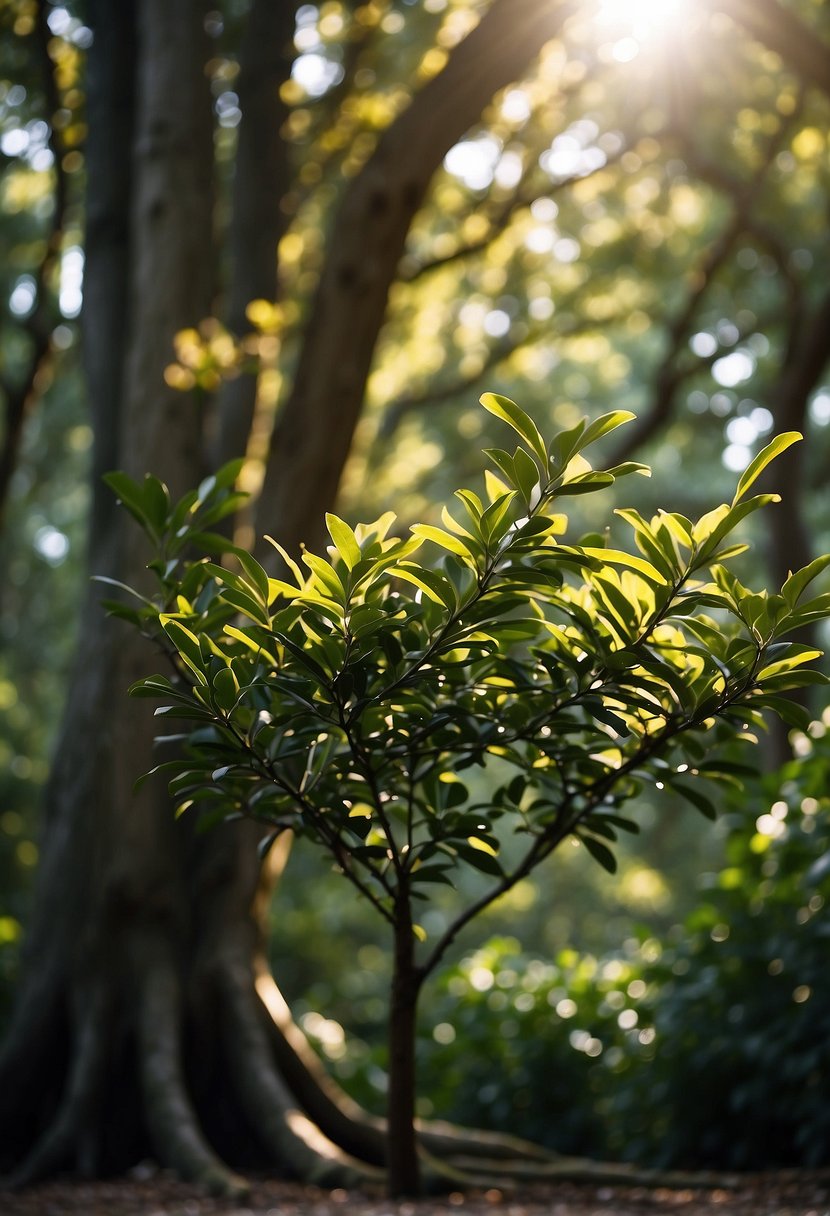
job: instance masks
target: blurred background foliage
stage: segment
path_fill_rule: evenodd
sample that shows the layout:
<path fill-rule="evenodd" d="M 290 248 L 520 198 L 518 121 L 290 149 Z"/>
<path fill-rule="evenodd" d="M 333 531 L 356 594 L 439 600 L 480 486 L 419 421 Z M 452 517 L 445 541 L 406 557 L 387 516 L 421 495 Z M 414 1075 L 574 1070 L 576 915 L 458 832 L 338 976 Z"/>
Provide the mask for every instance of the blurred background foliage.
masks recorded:
<path fill-rule="evenodd" d="M 341 487 L 340 512 L 368 519 L 393 506 L 405 522 L 436 517 L 448 492 L 480 472 L 485 420 L 475 401 L 484 388 L 516 397 L 548 432 L 571 424 L 584 412 L 627 407 L 639 414 L 630 445 L 655 473 L 637 486 L 641 511 L 665 504 L 692 515 L 731 491 L 739 472 L 770 433 L 793 426 L 806 432 L 799 473 L 781 509 L 807 532 L 812 554 L 830 550 L 828 330 L 821 331 L 828 276 L 828 97 L 796 60 L 751 37 L 722 4 L 581 3 L 524 79 L 497 95 L 480 123 L 449 153 L 414 226 L 393 290 L 359 431 Z M 828 1113 L 820 1083 L 830 1040 L 827 954 L 828 716 L 795 740 L 796 758 L 735 797 L 715 826 L 644 800 L 637 837 L 611 879 L 573 848 L 485 916 L 485 946 L 463 942 L 427 999 L 433 1028 L 423 1042 L 424 1112 L 507 1128 L 565 1149 L 667 1164 L 752 1166 L 827 1161 Z M 90 439 L 81 363 L 84 200 L 84 58 L 91 39 L 82 4 L 0 0 L 0 512 L 0 1019 L 8 1006 L 31 873 L 38 859 L 38 800 L 63 695 L 82 587 Z M 280 203 L 290 222 L 281 243 L 279 299 L 251 302 L 248 333 L 232 335 L 216 317 L 178 336 L 167 381 L 208 401 L 226 376 L 258 374 L 257 409 L 245 481 L 255 490 L 270 428 L 291 377 L 302 323 L 319 276 L 333 206 L 388 124 L 444 62 L 487 6 L 474 0 L 330 0 L 297 6 L 292 75 L 282 94 L 294 182 Z M 306 1030 L 345 1085 L 379 1109 L 384 1081 L 379 1061 L 385 961 L 365 910 L 299 845 L 273 905 L 273 965 Z M 221 230 L 231 182 L 241 103 L 235 89 L 245 0 L 226 0 L 208 12 Z M 817 0 L 791 0 L 784 11 L 825 48 L 830 41 L 830 10 Z M 797 393 L 787 377 L 811 333 L 825 355 Z M 789 555 L 761 534 L 753 557 L 786 567 Z M 423 924 L 437 931 L 446 912 L 437 898 Z M 611 522 L 584 509 L 582 525 L 603 529 Z"/>

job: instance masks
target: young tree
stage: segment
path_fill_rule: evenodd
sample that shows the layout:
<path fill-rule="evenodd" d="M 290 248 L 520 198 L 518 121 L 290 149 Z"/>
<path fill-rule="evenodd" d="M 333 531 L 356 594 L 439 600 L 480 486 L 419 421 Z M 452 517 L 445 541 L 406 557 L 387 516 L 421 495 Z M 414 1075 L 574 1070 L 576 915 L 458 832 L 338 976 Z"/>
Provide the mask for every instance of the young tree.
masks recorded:
<path fill-rule="evenodd" d="M 77 203 L 67 210 L 66 177 L 86 173 L 83 343 L 93 432 L 89 572 L 141 585 L 145 555 L 113 510 L 99 475 L 118 466 L 137 479 L 152 468 L 176 496 L 243 450 L 266 467 L 258 529 L 276 531 L 294 553 L 299 539 L 315 544 L 367 395 L 387 424 L 437 400 L 463 400 L 471 379 L 530 360 L 541 395 L 554 369 L 567 395 L 625 393 L 630 362 L 648 435 L 680 417 L 681 387 L 701 383 L 732 342 L 768 341 L 772 371 L 791 353 L 776 402 L 793 410 L 783 427 L 796 429 L 822 372 L 822 162 L 818 153 L 822 48 L 819 16 L 808 38 L 778 39 L 790 68 L 771 69 L 750 37 L 722 38 L 707 7 L 690 18 L 698 34 L 674 58 L 671 96 L 653 96 L 662 67 L 635 88 L 624 64 L 601 54 L 589 6 L 521 0 L 447 5 L 310 6 L 251 0 L 250 5 L 98 0 L 79 8 L 41 2 L 0 11 L 3 75 L 35 31 L 45 90 L 26 77 L 25 103 L 3 105 L 3 236 L 9 308 L 3 312 L 4 482 L 20 451 L 21 419 L 31 416 L 59 349 L 48 341 L 44 292 L 57 293 L 58 243 L 79 240 Z M 172 822 L 162 783 L 132 795 L 133 777 L 152 763 L 153 720 L 121 692 L 153 663 L 148 649 L 104 620 L 94 590 L 83 603 L 77 655 L 44 802 L 40 867 L 18 999 L 0 1062 L 0 1158 L 25 1180 L 65 1166 L 95 1173 L 154 1152 L 165 1165 L 222 1189 L 238 1185 L 226 1162 L 248 1157 L 311 1177 L 354 1178 L 356 1161 L 384 1162 L 383 1128 L 328 1085 L 284 1006 L 262 959 L 263 909 L 277 866 L 259 868 L 256 830 L 237 823 L 200 838 Z M 52 662 L 25 591 L 10 581 L 4 592 L 24 623 L 3 635 L 20 670 Z M 473 147 L 502 155 L 483 188 L 465 170 L 442 171 L 443 157 L 467 131 Z M 366 394 L 381 329 L 406 370 Z M 259 375 L 219 385 L 216 364 L 246 361 L 256 345 Z M 259 344 L 245 333 L 249 300 L 270 318 Z M 423 1135 L 435 1151 L 456 1152 L 462 1141 L 431 1129 Z M 47 125 L 52 167 L 38 168 L 39 124 Z M 25 529 L 13 525 L 5 542 L 31 560 Z M 711 411 L 706 430 L 711 451 L 722 446 L 720 416 Z M 331 72 L 321 89 L 300 83 L 308 65 Z M 171 367 L 174 336 L 189 334 L 188 358 Z M 27 287 L 19 268 L 30 268 L 38 307 L 26 315 Z M 764 37 L 784 11 L 765 3 Z M 737 19 L 752 26 L 754 9 L 731 4 Z M 44 425 L 59 426 L 47 411 L 65 385 L 45 398 Z M 791 156 L 799 189 L 784 177 Z M 525 77 L 517 96 L 499 92 Z M 239 346 L 216 324 L 223 317 Z"/>
<path fill-rule="evenodd" d="M 683 798 L 712 818 L 715 812 L 696 779 L 729 779 L 743 770 L 719 755 L 716 746 L 765 728 L 764 709 L 805 726 L 807 716 L 780 694 L 826 678 L 809 666 L 822 652 L 785 638 L 795 630 L 830 616 L 830 594 L 801 600 L 810 582 L 830 564 L 830 554 L 791 574 L 775 596 L 745 588 L 723 564 L 748 548 L 732 535 L 742 520 L 778 497 L 746 494 L 768 464 L 801 436 L 782 434 L 760 453 L 741 477 L 734 498 L 696 521 L 663 511 L 649 522 L 631 508 L 617 511 L 632 530 L 639 553 L 611 548 L 598 537 L 566 544 L 562 499 L 603 489 L 641 464 L 595 471 L 581 453 L 634 415 L 616 412 L 577 425 L 546 443 L 531 418 L 508 399 L 486 393 L 481 403 L 511 427 L 520 443 L 513 453 L 493 448 L 486 497 L 459 489 L 460 519 L 444 510 L 445 529 L 415 524 L 406 540 L 389 536 L 393 514 L 356 529 L 328 514 L 329 559 L 304 551 L 305 571 L 275 542 L 294 580 L 273 579 L 247 552 L 205 531 L 205 524 L 235 503 L 228 491 L 235 465 L 174 505 L 157 479 L 107 478 L 153 541 L 160 592 L 138 610 L 115 601 L 111 609 L 166 644 L 176 676 L 143 678 L 132 692 L 165 701 L 155 714 L 188 723 L 191 733 L 172 737 L 184 753 L 152 770 L 167 772 L 178 814 L 198 814 L 202 824 L 240 817 L 267 825 L 263 852 L 284 832 L 307 835 L 329 853 L 339 870 L 390 925 L 393 963 L 389 1002 L 387 1164 L 391 1195 L 413 1195 L 420 1190 L 415 1114 L 415 1037 L 418 994 L 460 930 L 573 836 L 612 873 L 617 830 L 638 830 L 621 812 L 645 780 L 668 792 L 666 814 Z M 472 866 L 493 880 L 431 944 L 416 920 L 428 883 L 450 883 L 461 866 Z M 476 765 L 485 771 L 485 800 L 474 801 L 458 774 Z M 241 573 L 188 554 L 193 548 L 234 555 Z M 414 560 L 424 543 L 443 553 L 438 564 Z M 501 860 L 510 833 L 525 838 L 517 854 Z"/>

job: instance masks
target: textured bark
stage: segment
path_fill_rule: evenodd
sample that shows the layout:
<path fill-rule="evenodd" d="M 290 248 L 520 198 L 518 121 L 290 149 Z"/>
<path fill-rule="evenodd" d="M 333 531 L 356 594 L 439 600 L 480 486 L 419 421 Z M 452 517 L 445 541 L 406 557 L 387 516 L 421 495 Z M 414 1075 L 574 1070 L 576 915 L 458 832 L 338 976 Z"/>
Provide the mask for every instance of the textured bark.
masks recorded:
<path fill-rule="evenodd" d="M 229 233 L 230 271 L 227 311 L 227 325 L 237 337 L 250 330 L 245 311 L 252 299 L 276 300 L 278 291 L 277 261 L 279 241 L 287 227 L 288 215 L 280 206 L 291 185 L 288 148 L 280 132 L 289 112 L 280 96 L 280 85 L 289 77 L 293 56 L 291 39 L 294 27 L 296 5 L 292 3 L 273 4 L 272 0 L 253 0 L 241 49 L 238 90 L 243 118 L 239 130 L 232 191 L 232 210 Z M 257 380 L 251 373 L 224 382 L 219 397 L 213 464 L 218 466 L 245 453 L 255 410 Z"/>
<path fill-rule="evenodd" d="M 6 1133 L 3 1150 L 14 1160 L 24 1156 L 23 1177 L 70 1165 L 96 1171 L 106 1160 L 128 1160 L 145 1133 L 135 1117 L 138 1070 L 125 1065 L 153 1010 L 164 1009 L 162 955 L 168 955 L 186 927 L 181 879 L 183 850 L 156 790 L 134 799 L 131 784 L 152 759 L 154 724 L 147 712 L 124 696 L 125 688 L 155 661 L 145 644 L 103 617 L 94 588 L 84 606 L 77 658 L 45 800 L 42 855 L 19 1000 L 0 1066 L 0 1124 Z M 90 213 L 85 341 L 96 443 L 95 472 L 118 461 L 137 471 L 153 467 L 181 491 L 199 476 L 199 427 L 191 405 L 166 393 L 161 375 L 175 330 L 198 320 L 209 309 L 212 133 L 201 40 L 201 4 L 141 3 L 93 8 L 96 36 L 91 60 Z M 93 517 L 91 570 L 130 581 L 140 578 L 146 558 L 113 502 L 97 494 Z M 139 79 L 134 93 L 131 66 L 138 46 Z M 125 203 L 131 195 L 135 206 L 127 229 Z M 175 1024 L 175 1044 L 179 1051 L 181 1027 Z M 133 113 L 141 118 L 132 141 Z"/>
<path fill-rule="evenodd" d="M 98 559 L 112 520 L 112 495 L 101 479 L 103 474 L 118 467 L 120 459 L 119 404 L 123 381 L 128 328 L 127 295 L 130 248 L 130 202 L 133 176 L 132 155 L 135 114 L 135 48 L 136 26 L 135 0 L 112 6 L 107 0 L 91 0 L 88 18 L 95 31 L 95 48 L 87 60 L 87 111 L 89 131 L 85 149 L 87 181 L 83 311 L 81 315 L 84 365 L 93 435 L 93 455 L 91 475 L 92 503 L 88 549 Z"/>

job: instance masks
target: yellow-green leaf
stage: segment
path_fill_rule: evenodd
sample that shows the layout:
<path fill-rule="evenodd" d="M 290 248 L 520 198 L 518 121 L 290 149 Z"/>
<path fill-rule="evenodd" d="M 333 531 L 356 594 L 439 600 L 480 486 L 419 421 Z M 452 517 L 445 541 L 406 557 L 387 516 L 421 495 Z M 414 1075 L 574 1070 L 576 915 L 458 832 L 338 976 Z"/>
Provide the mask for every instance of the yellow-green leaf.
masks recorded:
<path fill-rule="evenodd" d="M 326 513 L 325 519 L 328 531 L 339 553 L 349 570 L 352 570 L 361 558 L 361 551 L 354 533 L 350 526 L 342 519 L 331 513 Z"/>
<path fill-rule="evenodd" d="M 599 547 L 586 547 L 582 551 L 590 557 L 615 565 L 620 565 L 637 571 L 646 577 L 664 585 L 668 582 L 665 575 L 658 571 L 652 564 L 641 557 L 618 550 Z"/>
<path fill-rule="evenodd" d="M 448 551 L 465 558 L 469 558 L 470 554 L 468 549 L 458 537 L 434 526 L 423 524 L 414 524 L 411 529 L 411 533 L 418 538 L 430 541 Z"/>
<path fill-rule="evenodd" d="M 523 439 L 539 458 L 544 469 L 547 463 L 547 451 L 545 443 L 535 423 L 522 409 L 509 399 L 499 394 L 488 392 L 481 396 L 480 403 L 489 412 L 507 423 Z"/>
<path fill-rule="evenodd" d="M 740 499 L 757 479 L 770 462 L 788 448 L 803 438 L 799 432 L 789 431 L 775 437 L 751 462 L 739 480 L 735 496 L 733 500 L 733 505 Z"/>

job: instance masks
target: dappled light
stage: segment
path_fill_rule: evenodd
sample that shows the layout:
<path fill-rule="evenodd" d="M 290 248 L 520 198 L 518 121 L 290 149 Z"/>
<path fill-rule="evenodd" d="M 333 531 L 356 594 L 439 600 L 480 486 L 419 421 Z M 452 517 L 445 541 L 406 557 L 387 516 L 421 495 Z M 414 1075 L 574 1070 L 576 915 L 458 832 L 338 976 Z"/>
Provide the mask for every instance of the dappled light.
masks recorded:
<path fill-rule="evenodd" d="M 830 401 L 828 265 L 830 17 L 814 0 L 344 0 L 148 1 L 135 5 L 13 0 L 0 7 L 0 1164 L 20 1185 L 53 1175 L 120 1173 L 148 1161 L 241 1203 L 248 1171 L 301 1178 L 349 1201 L 359 1189 L 469 1188 L 499 1209 L 512 1187 L 577 1180 L 650 1185 L 652 1169 L 688 1189 L 701 1169 L 728 1199 L 732 1171 L 827 1169 L 830 710 L 827 705 Z"/>

